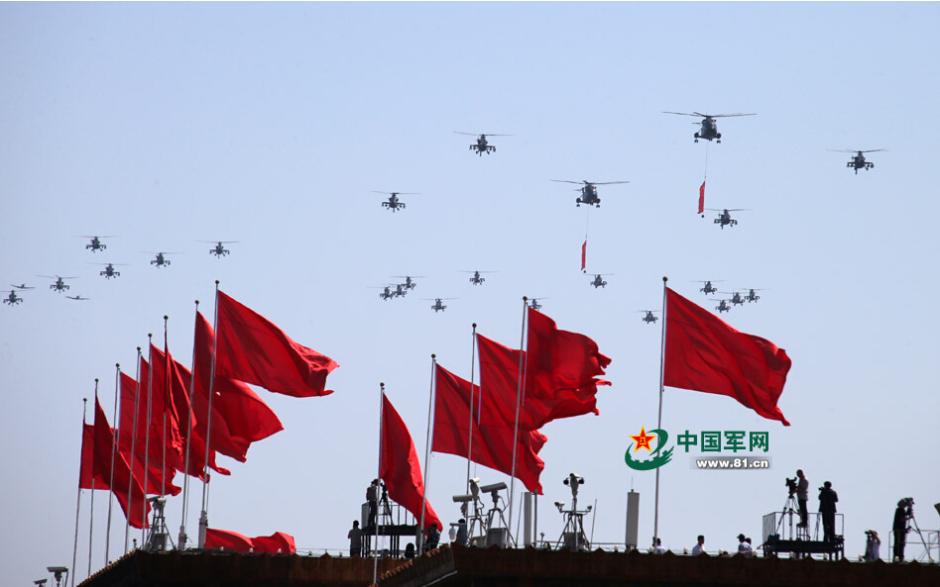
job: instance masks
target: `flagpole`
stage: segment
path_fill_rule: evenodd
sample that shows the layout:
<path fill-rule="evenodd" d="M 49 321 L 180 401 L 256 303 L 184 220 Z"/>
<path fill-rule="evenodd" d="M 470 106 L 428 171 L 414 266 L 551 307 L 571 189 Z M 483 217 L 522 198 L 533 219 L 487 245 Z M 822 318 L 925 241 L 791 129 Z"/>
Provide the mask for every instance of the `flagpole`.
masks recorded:
<path fill-rule="evenodd" d="M 90 501 L 89 530 L 88 564 L 88 571 L 86 577 L 91 575 L 91 571 L 93 544 L 93 512 L 96 469 L 94 465 L 94 449 L 92 455 L 91 485 L 90 494 L 91 494 Z M 95 377 L 95 383 L 94 394 L 96 406 L 95 409 L 97 415 L 97 393 L 99 380 Z"/>
<path fill-rule="evenodd" d="M 376 498 L 375 518 L 374 522 L 375 530 L 374 535 L 375 539 L 373 551 L 373 574 L 372 585 L 378 585 L 378 566 L 379 534 L 378 530 L 380 514 L 379 509 L 381 505 L 378 494 Z M 379 423 L 378 462 L 376 479 L 381 483 L 382 438 L 383 432 L 384 408 L 384 383 L 380 382 Z M 379 486 L 375 486 L 376 494 L 379 490 Z"/>
<path fill-rule="evenodd" d="M 509 526 L 511 527 L 513 516 L 513 504 L 517 450 L 519 423 L 519 419 L 522 401 L 522 397 L 524 382 L 524 359 L 526 343 L 526 332 L 527 312 L 528 306 L 527 301 L 527 297 L 523 296 L 522 300 L 523 312 L 520 345 L 520 351 L 517 378 L 517 392 L 513 438 L 511 476 L 510 484 L 509 507 Z"/>
<path fill-rule="evenodd" d="M 214 392 L 214 381 L 215 377 L 218 342 L 220 336 L 218 320 L 218 310 L 219 280 L 215 280 L 215 302 L 213 326 L 214 330 L 214 336 L 210 368 L 210 376 L 208 394 L 207 421 L 205 442 L 206 446 L 203 477 L 201 511 L 199 525 L 198 548 L 204 548 L 206 531 L 208 527 L 208 492 L 210 479 L 208 469 L 211 439 L 212 407 L 212 403 Z"/>
<path fill-rule="evenodd" d="M 422 554 L 424 550 L 425 511 L 426 507 L 429 478 L 431 443 L 433 426 L 435 423 L 432 418 L 436 388 L 436 355 L 432 353 L 431 358 L 431 381 L 429 389 L 429 402 L 427 428 L 426 446 L 424 466 L 424 490 L 422 493 L 422 501 L 419 527 L 417 540 L 418 544 L 418 555 Z"/>
<path fill-rule="evenodd" d="M 130 516 L 129 514 L 132 510 L 132 488 L 135 475 L 134 470 L 136 455 L 136 441 L 138 420 L 138 416 L 140 408 L 140 370 L 141 348 L 137 346 L 137 358 L 135 379 L 136 393 L 133 405 L 134 410 L 134 414 L 129 465 L 131 473 L 128 485 L 128 502 L 125 533 L 124 553 L 127 553 L 129 541 Z M 143 495 L 146 500 L 146 486 Z"/>
<path fill-rule="evenodd" d="M 110 548 L 110 537 L 113 497 L 114 493 L 113 489 L 114 469 L 115 460 L 120 431 L 118 424 L 118 410 L 120 370 L 120 364 L 116 362 L 115 383 L 115 394 L 113 424 L 116 433 L 112 437 L 112 443 L 111 460 L 109 476 L 109 502 L 107 520 L 105 559 L 104 565 L 107 566 L 109 557 Z"/>
<path fill-rule="evenodd" d="M 468 432 L 467 474 L 466 477 L 466 494 L 470 494 L 470 471 L 472 455 L 473 424 L 474 406 L 474 393 L 476 352 L 476 332 L 477 324 L 473 322 L 472 328 L 471 376 L 470 383 L 469 413 Z"/>
<path fill-rule="evenodd" d="M 167 493 L 166 488 L 166 458 L 167 434 L 167 417 L 169 402 L 169 384 L 170 380 L 169 373 L 170 369 L 167 339 L 167 328 L 168 316 L 164 314 L 164 375 L 162 427 L 162 433 L 161 482 L 161 492 L 164 497 Z"/>
<path fill-rule="evenodd" d="M 82 471 L 84 464 L 84 434 L 86 422 L 87 404 L 87 398 L 83 398 L 82 438 L 82 458 L 80 458 L 79 477 L 77 496 L 75 524 L 75 528 L 73 546 L 73 555 L 71 568 L 71 585 L 74 587 L 75 581 L 75 573 L 77 558 L 77 552 L 79 528 L 80 508 L 82 490 L 81 483 Z"/>
<path fill-rule="evenodd" d="M 185 448 L 183 489 L 183 497 L 181 523 L 178 539 L 178 550 L 185 550 L 187 538 L 185 528 L 188 511 L 188 491 L 190 471 L 190 458 L 192 427 L 192 418 L 194 407 L 194 391 L 196 376 L 196 329 L 194 325 L 194 333 L 189 395 L 189 409 L 187 413 L 187 432 Z M 199 301 L 195 299 L 195 305 L 196 319 L 198 320 Z"/>
<path fill-rule="evenodd" d="M 668 276 L 662 277 L 663 285 L 662 317 L 661 336 L 661 351 L 659 381 L 658 408 L 657 428 L 661 430 L 664 386 L 664 359 L 666 339 L 665 340 L 667 319 L 666 308 L 667 310 L 666 301 Z M 653 546 L 655 547 L 658 538 L 660 482 L 660 468 L 657 466 L 655 476 L 655 495 L 654 518 L 654 527 Z"/>
<path fill-rule="evenodd" d="M 141 546 L 146 549 L 146 537 L 145 532 L 147 524 L 146 515 L 147 498 L 146 498 L 149 486 L 149 459 L 150 453 L 149 449 L 150 443 L 152 420 L 152 395 L 153 367 L 152 348 L 152 333 L 148 333 L 148 372 L 147 395 L 147 409 L 145 435 L 144 479 L 144 499 L 141 505 L 142 517 L 144 521 L 141 531 Z"/>

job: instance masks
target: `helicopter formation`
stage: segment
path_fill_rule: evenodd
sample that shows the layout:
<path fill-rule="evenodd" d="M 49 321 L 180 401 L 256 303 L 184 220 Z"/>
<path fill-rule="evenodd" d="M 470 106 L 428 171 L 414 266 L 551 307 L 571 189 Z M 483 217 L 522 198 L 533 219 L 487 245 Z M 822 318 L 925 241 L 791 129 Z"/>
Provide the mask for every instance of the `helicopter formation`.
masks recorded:
<path fill-rule="evenodd" d="M 7 296 L 2 299 L 3 303 L 9 305 L 18 305 L 24 301 L 24 297 L 16 293 L 34 289 L 36 288 L 25 283 L 11 284 L 12 290 L 4 290 Z M 45 275 L 37 275 L 37 277 L 53 280 L 48 288 L 56 293 L 63 293 L 72 289 L 67 280 L 79 279 L 77 276 Z M 105 251 L 109 248 L 104 239 L 116 238 L 112 235 L 88 235 L 77 238 L 89 239 L 85 246 L 85 250 L 94 253 Z M 109 263 L 89 263 L 105 267 L 99 271 L 98 275 L 108 280 L 119 278 L 122 274 L 116 267 L 126 266 L 126 263 L 107 262 Z M 155 256 L 150 260 L 150 265 L 156 268 L 168 267 L 173 263 L 168 256 L 183 254 L 179 252 L 157 251 L 147 253 Z M 223 245 L 236 243 L 239 241 L 198 241 L 216 245 L 210 249 L 208 254 L 221 258 L 232 252 Z M 67 300 L 85 301 L 91 299 L 80 295 L 66 295 Z M 408 289 L 414 288 L 409 279 Z"/>

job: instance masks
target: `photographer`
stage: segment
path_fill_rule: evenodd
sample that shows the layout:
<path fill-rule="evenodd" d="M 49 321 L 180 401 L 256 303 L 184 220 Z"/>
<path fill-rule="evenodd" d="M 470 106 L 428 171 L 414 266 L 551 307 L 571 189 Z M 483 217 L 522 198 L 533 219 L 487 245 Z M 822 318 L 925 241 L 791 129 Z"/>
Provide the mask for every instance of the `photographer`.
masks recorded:
<path fill-rule="evenodd" d="M 908 499 L 901 499 L 898 503 L 894 516 L 893 526 L 894 538 L 894 556 L 893 560 L 897 562 L 903 562 L 907 530 L 908 512 Z"/>
<path fill-rule="evenodd" d="M 832 488 L 831 482 L 826 481 L 823 487 L 819 487 L 819 511 L 822 517 L 824 533 L 824 542 L 834 542 L 835 538 L 835 534 L 834 530 L 835 526 L 836 502 L 838 502 L 838 495 Z"/>
<path fill-rule="evenodd" d="M 866 549 L 864 559 L 867 562 L 872 562 L 880 559 L 880 546 L 881 542 L 877 532 L 873 530 L 866 530 Z"/>
<path fill-rule="evenodd" d="M 796 474 L 798 479 L 797 488 L 797 497 L 799 509 L 800 521 L 797 527 L 806 528 L 808 525 L 808 510 L 807 506 L 808 496 L 808 489 L 809 483 L 802 469 L 797 469 Z"/>

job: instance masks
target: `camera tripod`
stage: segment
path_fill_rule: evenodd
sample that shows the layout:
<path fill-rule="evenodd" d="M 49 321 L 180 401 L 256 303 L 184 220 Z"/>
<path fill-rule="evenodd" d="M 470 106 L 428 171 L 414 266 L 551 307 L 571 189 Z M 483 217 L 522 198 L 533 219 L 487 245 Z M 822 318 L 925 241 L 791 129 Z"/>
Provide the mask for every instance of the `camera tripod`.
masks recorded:
<path fill-rule="evenodd" d="M 912 529 L 916 532 L 921 542 L 925 549 L 929 562 L 934 562 L 927 542 L 924 537 L 914 516 L 913 508 L 909 507 L 907 514 L 908 519 L 910 523 L 907 528 L 905 534 Z"/>
<path fill-rule="evenodd" d="M 795 512 L 799 518 L 799 508 L 796 497 L 794 493 L 789 493 L 781 512 L 782 514 L 777 526 L 776 531 L 779 537 L 786 519 L 788 527 L 788 536 L 791 538 L 806 540 L 810 539 L 808 524 L 802 525 L 802 518 L 796 526 L 796 532 L 794 535 L 794 530 L 793 517 Z"/>

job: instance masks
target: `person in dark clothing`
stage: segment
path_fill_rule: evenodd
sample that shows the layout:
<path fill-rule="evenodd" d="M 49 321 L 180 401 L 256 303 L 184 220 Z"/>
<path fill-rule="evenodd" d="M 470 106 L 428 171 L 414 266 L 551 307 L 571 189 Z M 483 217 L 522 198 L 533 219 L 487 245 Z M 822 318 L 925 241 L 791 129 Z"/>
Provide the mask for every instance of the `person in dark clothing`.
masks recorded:
<path fill-rule="evenodd" d="M 819 511 L 822 517 L 825 542 L 834 542 L 835 538 L 835 525 L 836 503 L 838 500 L 838 495 L 832 488 L 831 482 L 826 481 L 820 490 L 819 495 Z"/>
<path fill-rule="evenodd" d="M 904 550 L 906 541 L 907 527 L 907 512 L 905 500 L 899 501 L 895 511 L 893 523 L 894 541 L 894 551 L 893 553 L 895 562 L 903 562 L 904 558 Z"/>
<path fill-rule="evenodd" d="M 379 479 L 374 479 L 366 490 L 366 497 L 368 505 L 368 518 L 367 523 L 369 528 L 375 528 L 378 510 L 379 490 Z"/>
<path fill-rule="evenodd" d="M 440 533 L 436 525 L 431 524 L 427 531 L 427 536 L 425 548 L 425 551 L 434 549 L 438 546 L 440 538 Z"/>
<path fill-rule="evenodd" d="M 807 507 L 809 482 L 804 475 L 802 469 L 798 469 L 796 473 L 798 479 L 797 492 L 797 496 L 800 520 L 798 527 L 806 528 L 808 524 L 808 509 Z"/>
<path fill-rule="evenodd" d="M 404 559 L 411 559 L 415 558 L 415 547 L 413 543 L 408 543 L 404 551 Z"/>
<path fill-rule="evenodd" d="M 362 544 L 361 538 L 362 534 L 361 530 L 359 527 L 359 521 L 354 521 L 352 529 L 348 532 L 348 538 L 350 542 L 350 557 L 357 557 L 361 556 Z"/>

